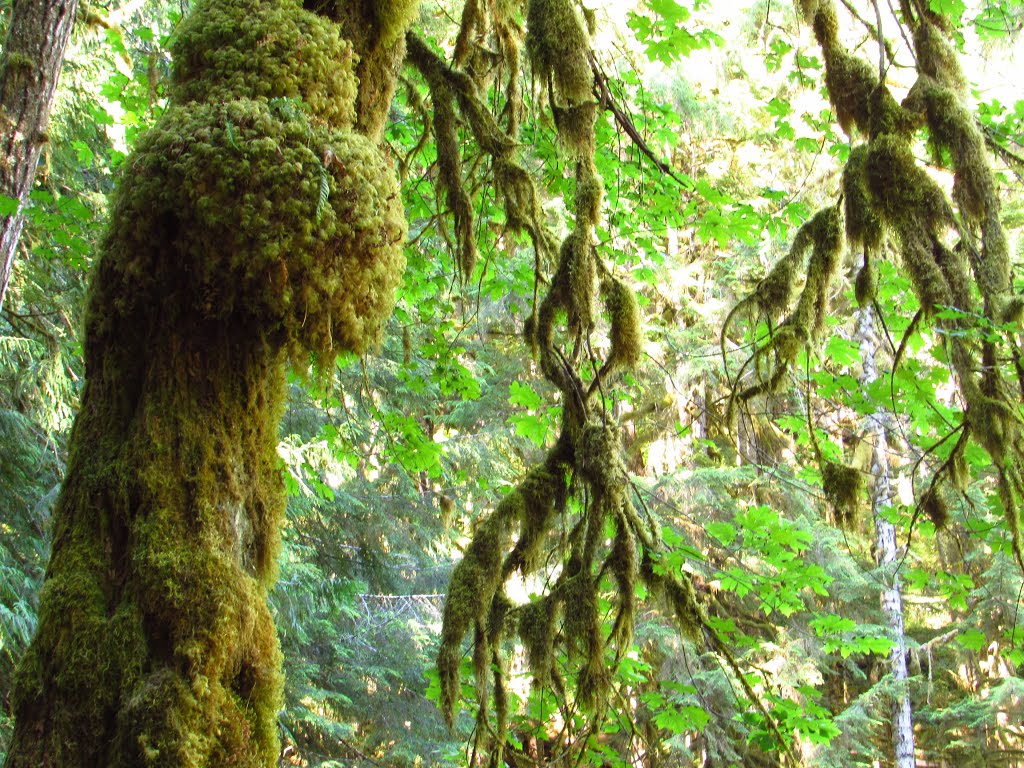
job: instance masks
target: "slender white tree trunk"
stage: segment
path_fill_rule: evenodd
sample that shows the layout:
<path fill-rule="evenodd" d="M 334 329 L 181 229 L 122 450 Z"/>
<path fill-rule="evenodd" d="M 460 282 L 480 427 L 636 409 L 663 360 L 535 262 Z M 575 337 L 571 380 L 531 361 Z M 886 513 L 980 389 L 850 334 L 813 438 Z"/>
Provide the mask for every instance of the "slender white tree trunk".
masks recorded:
<path fill-rule="evenodd" d="M 914 739 L 910 697 L 906 684 L 908 676 L 900 579 L 896 566 L 898 551 L 895 527 L 879 513 L 890 504 L 892 495 L 888 455 L 887 432 L 890 415 L 881 409 L 869 418 L 865 437 L 872 445 L 871 473 L 874 479 L 874 489 L 872 495 L 872 509 L 876 538 L 876 556 L 884 584 L 881 596 L 881 603 L 895 646 L 890 657 L 891 673 L 897 684 L 898 693 L 892 704 L 892 729 L 896 768 L 915 768 Z M 857 337 L 863 364 L 861 384 L 866 386 L 878 377 L 876 362 L 877 339 L 873 309 L 869 306 L 862 309 L 858 314 Z"/>

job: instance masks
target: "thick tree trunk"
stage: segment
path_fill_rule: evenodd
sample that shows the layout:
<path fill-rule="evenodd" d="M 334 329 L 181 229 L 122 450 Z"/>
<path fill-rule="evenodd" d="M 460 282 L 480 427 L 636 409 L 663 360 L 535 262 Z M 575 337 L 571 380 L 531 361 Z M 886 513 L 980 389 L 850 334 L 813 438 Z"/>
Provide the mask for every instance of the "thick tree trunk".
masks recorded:
<path fill-rule="evenodd" d="M 0 218 L 0 309 L 3 304 L 13 269 L 14 259 L 24 222 L 22 208 L 32 187 L 41 150 L 46 141 L 46 128 L 62 61 L 77 10 L 77 0 L 22 0 L 13 4 L 8 34 L 0 65 L 0 194 L 18 203 L 15 212 Z"/>
<path fill-rule="evenodd" d="M 906 662 L 906 646 L 900 581 L 896 565 L 898 558 L 898 550 L 895 526 L 881 515 L 881 510 L 890 505 L 892 496 L 887 439 L 889 414 L 879 410 L 870 419 L 865 438 L 872 444 L 871 472 L 874 482 L 872 497 L 872 511 L 876 537 L 876 558 L 885 582 L 881 596 L 881 603 L 895 646 L 890 655 L 890 671 L 897 684 L 898 693 L 892 704 L 891 724 L 896 768 L 915 768 L 914 738 L 910 697 L 906 685 L 908 674 Z M 867 385 L 874 381 L 878 376 L 875 359 L 877 340 L 873 311 L 869 305 L 859 312 L 857 333 L 863 366 L 860 383 Z"/>
<path fill-rule="evenodd" d="M 391 308 L 402 270 L 405 223 L 394 170 L 371 139 L 356 129 L 358 87 L 391 93 L 391 84 L 356 82 L 354 47 L 330 12 L 314 15 L 297 0 L 204 0 L 178 30 L 171 106 L 126 164 L 91 290 L 86 327 L 86 388 L 71 439 L 67 478 L 55 511 L 53 550 L 41 599 L 38 630 L 19 672 L 15 696 L 16 722 L 8 768 L 211 768 L 218 766 L 269 768 L 278 758 L 277 714 L 281 706 L 281 657 L 266 598 L 274 577 L 285 498 L 275 449 L 287 358 L 305 368 L 312 357 L 329 364 L 340 350 L 363 351 L 375 340 Z M 403 28 L 387 37 L 371 27 L 362 31 L 368 39 L 401 47 Z"/>

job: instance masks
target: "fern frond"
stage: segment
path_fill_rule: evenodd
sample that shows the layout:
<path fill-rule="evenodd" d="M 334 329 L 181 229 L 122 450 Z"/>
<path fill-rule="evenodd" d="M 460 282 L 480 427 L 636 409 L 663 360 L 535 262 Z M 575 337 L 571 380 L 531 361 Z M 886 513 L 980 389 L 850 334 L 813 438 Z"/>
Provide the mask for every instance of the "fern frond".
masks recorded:
<path fill-rule="evenodd" d="M 330 191 L 329 177 L 329 173 L 327 169 L 324 165 L 320 165 L 319 168 L 320 177 L 319 194 L 315 217 L 315 222 L 319 225 L 325 209 L 328 203 Z"/>
<path fill-rule="evenodd" d="M 233 125 L 230 120 L 226 120 L 226 135 L 229 143 L 232 148 L 239 150 L 240 148 L 237 142 L 237 134 Z"/>

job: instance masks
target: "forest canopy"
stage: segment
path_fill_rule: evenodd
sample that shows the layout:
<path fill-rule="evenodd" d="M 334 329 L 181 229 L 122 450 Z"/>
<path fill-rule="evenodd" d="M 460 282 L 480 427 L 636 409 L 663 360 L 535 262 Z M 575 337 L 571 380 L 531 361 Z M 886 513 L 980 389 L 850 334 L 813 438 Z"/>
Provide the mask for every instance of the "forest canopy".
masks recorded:
<path fill-rule="evenodd" d="M 574 0 L 304 0 L 197 0 L 193 8 L 148 1 L 79 6 L 30 196 L 0 196 L 0 215 L 26 217 L 9 288 L 0 306 L 0 743 L 8 766 L 458 766 L 1022 765 L 1024 366 L 1022 359 L 1024 97 L 1018 84 L 1024 4 L 1005 0 L 581 3 Z M 0 65 L 7 75 L 36 65 L 6 43 Z M 9 4 L 0 8 L 4 35 L 19 23 Z"/>

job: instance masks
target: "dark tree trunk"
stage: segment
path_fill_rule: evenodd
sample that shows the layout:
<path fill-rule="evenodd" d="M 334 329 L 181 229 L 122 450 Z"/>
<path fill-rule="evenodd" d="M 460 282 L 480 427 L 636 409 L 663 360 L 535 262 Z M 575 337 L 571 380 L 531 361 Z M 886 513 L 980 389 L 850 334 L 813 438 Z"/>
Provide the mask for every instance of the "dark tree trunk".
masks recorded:
<path fill-rule="evenodd" d="M 22 207 L 32 187 L 41 150 L 46 141 L 46 128 L 62 61 L 77 10 L 77 0 L 20 0 L 14 3 L 0 68 L 0 194 L 18 202 L 16 212 L 0 218 L 0 309 L 3 304 L 13 269 L 14 259 L 24 221 Z"/>
<path fill-rule="evenodd" d="M 281 656 L 266 598 L 274 577 L 285 500 L 275 447 L 288 358 L 304 370 L 312 357 L 328 364 L 340 350 L 364 351 L 388 317 L 403 267 L 405 222 L 394 169 L 360 125 L 383 125 L 382 117 L 356 113 L 360 88 L 389 93 L 393 85 L 356 80 L 354 43 L 330 13 L 313 14 L 297 0 L 204 0 L 178 29 L 171 106 L 127 160 L 89 296 L 85 350 L 87 382 L 70 444 L 68 473 L 54 516 L 54 543 L 41 600 L 38 631 L 19 671 L 14 702 L 16 721 L 8 768 L 204 768 L 218 766 L 269 768 L 278 760 L 277 715 L 281 706 Z M 403 29 L 386 36 L 370 26 L 360 50 L 402 46 Z"/>

